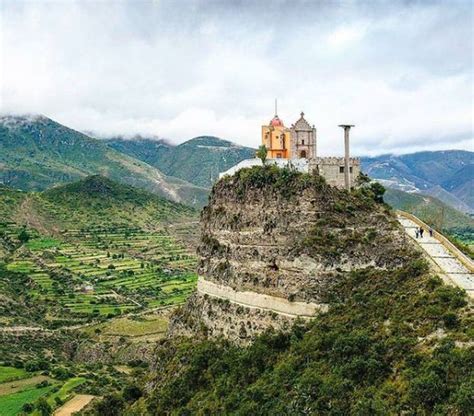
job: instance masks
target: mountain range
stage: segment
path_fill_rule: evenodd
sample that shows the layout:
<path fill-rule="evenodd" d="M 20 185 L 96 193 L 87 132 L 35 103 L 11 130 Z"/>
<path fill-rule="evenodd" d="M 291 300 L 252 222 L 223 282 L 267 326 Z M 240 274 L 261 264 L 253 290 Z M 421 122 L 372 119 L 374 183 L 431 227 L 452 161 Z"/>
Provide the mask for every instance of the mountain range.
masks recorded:
<path fill-rule="evenodd" d="M 198 186 L 210 188 L 218 178 L 219 173 L 228 169 L 242 160 L 255 157 L 255 149 L 238 145 L 226 140 L 211 136 L 199 136 L 176 146 L 165 141 L 160 141 L 139 137 L 131 139 L 118 138 L 106 140 L 107 144 L 116 150 L 143 161 L 159 169 L 167 175 L 183 179 Z"/>
<path fill-rule="evenodd" d="M 10 187 L 26 190 L 42 190 L 89 176 L 99 174 L 121 182 L 154 192 L 174 201 L 201 208 L 206 202 L 209 191 L 219 174 L 244 159 L 254 157 L 255 149 L 238 145 L 226 140 L 211 136 L 200 136 L 178 145 L 161 140 L 138 136 L 128 139 L 121 137 L 99 140 L 64 126 L 44 116 L 2 116 L 0 120 L 0 182 Z M 402 155 L 383 155 L 375 157 L 362 157 L 362 169 L 371 177 L 380 181 L 388 188 L 433 197 L 462 212 L 470 214 L 474 213 L 474 153 L 460 150 L 425 152 Z M 392 201 L 403 201 L 400 193 Z"/>
<path fill-rule="evenodd" d="M 421 152 L 403 155 L 383 155 L 375 157 L 361 157 L 363 171 L 389 188 L 433 197 L 462 212 L 474 214 L 474 153 L 460 150 Z M 207 136 L 200 136 L 176 146 L 163 141 L 137 137 L 130 139 L 117 138 L 106 140 L 106 143 L 114 149 L 141 160 L 159 169 L 168 175 L 180 178 L 196 185 L 210 188 L 220 173 L 244 159 L 255 157 L 255 149 L 236 145 L 229 141 Z"/>
<path fill-rule="evenodd" d="M 15 188 L 32 191 L 38 191 L 62 184 L 78 180 L 87 176 L 99 174 L 136 187 L 143 188 L 177 202 L 181 202 L 194 206 L 202 206 L 207 199 L 208 190 L 177 178 L 168 176 L 155 167 L 111 148 L 106 143 L 64 126 L 44 116 L 1 116 L 0 121 L 0 183 Z"/>
<path fill-rule="evenodd" d="M 412 193 L 418 193 L 435 197 L 461 211 L 470 213 L 474 213 L 474 153 L 459 150 L 421 152 L 403 155 L 385 155 L 369 158 L 362 158 L 362 168 L 369 176 L 378 180 L 388 187 Z"/>

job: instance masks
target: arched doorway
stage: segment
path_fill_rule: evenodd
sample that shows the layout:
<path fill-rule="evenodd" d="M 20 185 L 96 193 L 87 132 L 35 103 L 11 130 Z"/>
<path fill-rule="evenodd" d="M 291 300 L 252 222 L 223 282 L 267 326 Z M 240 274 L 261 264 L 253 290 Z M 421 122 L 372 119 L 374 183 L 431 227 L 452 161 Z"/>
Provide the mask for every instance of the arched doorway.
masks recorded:
<path fill-rule="evenodd" d="M 306 150 L 302 150 L 300 153 L 300 158 L 305 158 L 307 157 Z"/>

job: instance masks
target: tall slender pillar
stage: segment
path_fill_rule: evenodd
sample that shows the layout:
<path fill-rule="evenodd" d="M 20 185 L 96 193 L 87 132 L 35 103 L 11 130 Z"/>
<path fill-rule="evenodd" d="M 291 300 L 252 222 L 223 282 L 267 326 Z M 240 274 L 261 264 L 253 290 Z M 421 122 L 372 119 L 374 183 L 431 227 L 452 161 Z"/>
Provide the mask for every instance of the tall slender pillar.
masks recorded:
<path fill-rule="evenodd" d="M 314 160 L 317 156 L 317 131 L 314 125 L 312 127 L 312 136 L 313 156 Z"/>
<path fill-rule="evenodd" d="M 345 149 L 344 158 L 344 164 L 345 162 L 344 171 L 344 176 L 345 188 L 350 191 L 351 187 L 350 169 L 349 162 L 350 155 L 349 140 L 349 132 L 351 127 L 354 127 L 354 125 L 339 125 L 340 128 L 341 126 L 344 130 L 344 151 Z"/>

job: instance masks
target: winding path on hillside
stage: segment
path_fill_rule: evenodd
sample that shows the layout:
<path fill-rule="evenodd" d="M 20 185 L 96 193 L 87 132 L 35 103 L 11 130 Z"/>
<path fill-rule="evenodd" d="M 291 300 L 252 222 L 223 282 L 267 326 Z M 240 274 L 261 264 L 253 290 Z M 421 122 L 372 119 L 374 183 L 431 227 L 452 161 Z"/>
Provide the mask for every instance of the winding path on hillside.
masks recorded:
<path fill-rule="evenodd" d="M 416 217 L 403 211 L 398 211 L 397 216 L 398 220 L 404 228 L 406 233 L 418 244 L 432 262 L 432 265 L 435 270 L 446 283 L 455 285 L 465 290 L 471 300 L 474 300 L 474 262 L 465 255 L 441 234 L 435 231 L 432 238 L 429 234 L 429 226 Z M 420 226 L 424 228 L 425 232 L 423 238 L 416 238 L 415 233 Z"/>

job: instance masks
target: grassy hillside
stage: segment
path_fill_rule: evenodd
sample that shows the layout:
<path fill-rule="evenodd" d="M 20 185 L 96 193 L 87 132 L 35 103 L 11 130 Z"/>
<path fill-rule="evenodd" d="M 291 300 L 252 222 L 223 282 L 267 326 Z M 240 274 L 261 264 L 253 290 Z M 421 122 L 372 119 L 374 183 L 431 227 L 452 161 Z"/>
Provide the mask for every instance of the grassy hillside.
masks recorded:
<path fill-rule="evenodd" d="M 247 147 L 239 146 L 229 141 L 210 136 L 200 136 L 176 146 L 171 145 L 161 141 L 139 138 L 127 140 L 121 139 L 113 139 L 105 141 L 110 147 L 132 156 L 156 167 L 168 175 L 180 178 L 199 186 L 210 188 L 217 178 L 219 173 L 228 169 L 244 159 L 255 157 L 255 150 Z"/>
<path fill-rule="evenodd" d="M 428 224 L 440 230 L 442 230 L 468 244 L 474 243 L 474 219 L 471 217 L 455 209 L 435 198 L 427 196 L 395 190 L 388 188 L 384 196 L 384 200 L 393 207 L 399 209 L 406 211 L 415 215 Z"/>
<path fill-rule="evenodd" d="M 193 249 L 182 240 L 174 225 L 179 224 L 180 230 L 188 224 L 191 235 L 198 213 L 190 208 L 142 190 L 114 182 L 101 176 L 92 176 L 78 182 L 38 193 L 32 193 L 0 188 L 0 293 L 5 307 L 0 310 L 0 325 L 43 325 L 54 327 L 115 316 L 123 313 L 182 302 L 194 287 L 195 282 Z"/>
<path fill-rule="evenodd" d="M 472 188 L 474 183 L 474 152 L 450 150 L 445 151 L 421 152 L 403 155 L 383 155 L 375 157 L 368 157 L 362 158 L 363 171 L 373 178 L 383 180 L 385 185 L 396 189 L 412 191 L 436 197 L 446 203 L 462 211 L 474 211 L 473 196 Z"/>
<path fill-rule="evenodd" d="M 22 409 L 33 415 L 50 414 L 38 411 L 41 406 L 55 409 L 78 393 L 101 396 L 121 389 L 143 373 L 148 352 L 155 341 L 164 337 L 167 328 L 169 309 L 183 302 L 195 288 L 196 280 L 194 250 L 181 235 L 192 235 L 196 227 L 197 211 L 141 189 L 118 183 L 102 176 L 91 176 L 80 181 L 40 192 L 27 192 L 0 187 L 0 414 L 17 415 Z"/>
<path fill-rule="evenodd" d="M 52 186 L 74 181 L 92 174 L 100 174 L 121 182 L 152 191 L 175 201 L 197 206 L 202 206 L 207 199 L 206 191 L 177 178 L 168 177 L 156 168 L 141 161 L 112 149 L 100 141 L 73 130 L 42 116 L 2 116 L 0 120 L 0 182 L 11 187 L 26 190 L 43 190 Z"/>

